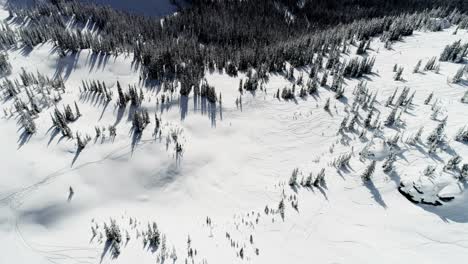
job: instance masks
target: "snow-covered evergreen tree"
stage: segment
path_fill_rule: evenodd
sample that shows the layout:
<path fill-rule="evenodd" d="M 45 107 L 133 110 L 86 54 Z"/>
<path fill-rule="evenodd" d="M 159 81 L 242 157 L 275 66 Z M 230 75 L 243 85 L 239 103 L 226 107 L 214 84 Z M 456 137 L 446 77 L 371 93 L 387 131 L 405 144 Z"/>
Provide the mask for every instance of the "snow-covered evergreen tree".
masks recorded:
<path fill-rule="evenodd" d="M 374 159 L 366 168 L 362 174 L 361 177 L 363 181 L 367 181 L 371 180 L 373 174 L 375 170 L 376 165 L 376 161 Z"/>

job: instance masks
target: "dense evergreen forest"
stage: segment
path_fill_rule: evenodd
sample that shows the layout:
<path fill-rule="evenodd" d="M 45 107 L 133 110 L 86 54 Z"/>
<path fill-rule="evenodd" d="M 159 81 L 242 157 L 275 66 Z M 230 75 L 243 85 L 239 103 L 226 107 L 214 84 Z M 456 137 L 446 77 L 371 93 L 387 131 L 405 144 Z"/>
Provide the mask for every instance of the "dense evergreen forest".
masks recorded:
<path fill-rule="evenodd" d="M 145 78 L 161 81 L 175 78 L 181 81 L 181 94 L 189 94 L 193 86 L 198 85 L 206 70 L 225 69 L 228 74 L 235 75 L 240 71 L 255 69 L 255 79 L 265 78 L 267 72 L 286 72 L 286 61 L 295 67 L 312 65 L 311 76 L 323 69 L 344 72 L 346 68 L 337 58 L 340 52 L 346 52 L 346 45 L 363 45 L 370 37 L 380 35 L 382 40 L 390 45 L 402 36 L 411 35 L 414 29 L 440 30 L 442 26 L 441 17 L 462 28 L 468 27 L 468 2 L 463 0 L 278 0 L 191 0 L 189 5 L 174 15 L 161 19 L 118 11 L 108 7 L 65 0 L 51 0 L 47 2 L 20 8 L 12 6 L 10 10 L 13 19 L 30 19 L 30 25 L 21 29 L 19 40 L 31 47 L 52 39 L 63 54 L 89 48 L 100 54 L 115 54 L 121 52 L 133 52 L 134 59 L 145 66 Z M 3 28 L 1 41 L 3 45 L 11 45 L 17 41 L 8 28 Z M 83 26 L 93 27 L 93 31 L 82 31 Z M 75 27 L 66 26 L 71 17 Z M 328 62 L 323 65 L 324 57 Z"/>

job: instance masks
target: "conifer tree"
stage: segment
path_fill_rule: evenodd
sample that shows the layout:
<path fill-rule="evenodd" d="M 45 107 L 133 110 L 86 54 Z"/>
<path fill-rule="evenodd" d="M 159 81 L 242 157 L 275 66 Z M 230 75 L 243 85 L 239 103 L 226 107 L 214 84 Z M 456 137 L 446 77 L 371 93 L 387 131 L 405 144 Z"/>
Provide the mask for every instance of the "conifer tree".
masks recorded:
<path fill-rule="evenodd" d="M 375 170 L 376 162 L 374 159 L 368 166 L 362 174 L 361 177 L 363 181 L 370 181 Z"/>

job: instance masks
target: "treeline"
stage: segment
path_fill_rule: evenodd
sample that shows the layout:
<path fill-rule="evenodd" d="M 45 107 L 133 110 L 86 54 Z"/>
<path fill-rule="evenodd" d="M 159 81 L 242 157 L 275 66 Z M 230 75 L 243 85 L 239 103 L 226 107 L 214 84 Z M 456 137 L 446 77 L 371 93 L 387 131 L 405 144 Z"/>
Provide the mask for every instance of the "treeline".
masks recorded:
<path fill-rule="evenodd" d="M 322 57 L 334 57 L 346 49 L 346 45 L 363 45 L 370 37 L 381 35 L 382 41 L 391 42 L 411 34 L 416 29 L 441 30 L 443 22 L 432 18 L 443 18 L 463 29 L 468 27 L 468 16 L 462 13 L 468 9 L 466 1 L 414 0 L 397 0 L 393 1 L 375 0 L 370 1 L 348 0 L 318 0 L 304 1 L 299 5 L 297 1 L 287 0 L 272 1 L 266 0 L 239 1 L 235 0 L 193 0 L 189 8 L 183 9 L 176 15 L 167 17 L 162 20 L 118 11 L 111 8 L 71 1 L 56 0 L 26 8 L 10 8 L 11 15 L 30 20 L 28 26 L 20 30 L 19 37 L 22 42 L 31 47 L 52 39 L 62 53 L 84 49 L 91 49 L 95 52 L 105 54 L 133 51 L 134 59 L 145 66 L 145 77 L 161 81 L 176 79 L 180 80 L 184 94 L 188 94 L 202 80 L 205 70 L 227 70 L 228 74 L 235 76 L 239 72 L 253 68 L 258 72 L 284 72 L 288 61 L 294 68 L 322 62 Z M 4 29 L 5 36 L 0 37 L 4 45 L 11 43 L 9 29 Z M 71 28 L 66 25 L 72 17 L 75 24 Z M 85 25 L 97 31 L 81 31 Z M 325 68 L 333 68 L 335 62 Z M 352 72 L 349 77 L 357 77 Z"/>

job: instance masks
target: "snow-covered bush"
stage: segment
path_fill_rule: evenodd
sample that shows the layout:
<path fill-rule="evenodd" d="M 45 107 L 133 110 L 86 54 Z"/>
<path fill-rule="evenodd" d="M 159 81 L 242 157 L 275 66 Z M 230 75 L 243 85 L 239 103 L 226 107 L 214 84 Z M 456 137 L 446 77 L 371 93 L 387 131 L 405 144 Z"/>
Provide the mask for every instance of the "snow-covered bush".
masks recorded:
<path fill-rule="evenodd" d="M 5 75 L 9 75 L 11 72 L 11 65 L 8 59 L 8 55 L 3 53 L 0 53 L 0 75 L 5 76 Z"/>

